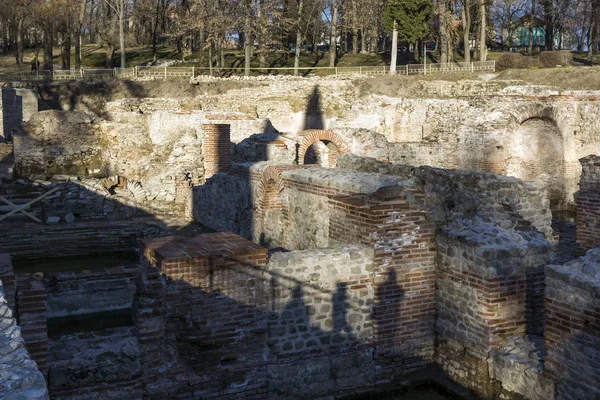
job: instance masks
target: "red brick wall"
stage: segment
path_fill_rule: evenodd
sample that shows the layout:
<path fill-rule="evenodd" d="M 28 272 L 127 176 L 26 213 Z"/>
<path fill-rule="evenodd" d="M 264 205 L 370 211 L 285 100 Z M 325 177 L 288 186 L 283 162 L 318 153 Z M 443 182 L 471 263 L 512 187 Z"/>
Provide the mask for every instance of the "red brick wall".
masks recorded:
<path fill-rule="evenodd" d="M 580 191 L 575 194 L 575 198 L 577 206 L 576 223 L 577 230 L 576 235 L 577 241 L 581 248 L 585 250 L 600 246 L 600 191 Z"/>
<path fill-rule="evenodd" d="M 229 169 L 231 162 L 230 125 L 226 124 L 203 124 L 203 149 L 205 173 L 205 179 L 209 178 L 213 175 L 219 172 L 225 172 Z"/>
<path fill-rule="evenodd" d="M 577 229 L 576 234 L 576 239 L 582 250 L 588 250 L 592 248 L 600 246 L 600 156 L 591 155 L 580 160 L 582 167 L 582 173 L 579 184 L 580 190 L 575 195 L 575 199 L 577 206 L 576 225 Z"/>
<path fill-rule="evenodd" d="M 370 196 L 360 195 L 337 196 L 331 197 L 332 217 L 330 221 L 330 238 L 335 242 L 341 243 L 358 242 L 375 247 L 375 259 L 374 282 L 376 288 L 374 311 L 376 353 L 380 356 L 382 375 L 393 376 L 394 372 L 402 373 L 409 372 L 431 362 L 433 358 L 435 311 L 435 245 L 434 240 L 435 226 L 427 220 L 426 214 L 422 209 L 423 193 L 416 191 L 408 191 L 396 186 L 391 193 L 386 193 L 386 188 Z"/>

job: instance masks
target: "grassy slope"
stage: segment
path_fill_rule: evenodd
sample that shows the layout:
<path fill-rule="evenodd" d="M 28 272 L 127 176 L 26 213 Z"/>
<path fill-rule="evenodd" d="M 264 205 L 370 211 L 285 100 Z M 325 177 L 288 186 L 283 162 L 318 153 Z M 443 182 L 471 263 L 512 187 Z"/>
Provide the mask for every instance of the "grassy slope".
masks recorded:
<path fill-rule="evenodd" d="M 553 86 L 565 90 L 600 90 L 600 67 L 572 67 L 568 68 L 555 68 L 515 69 L 502 71 L 495 79 L 498 80 L 521 80 L 531 84 Z"/>

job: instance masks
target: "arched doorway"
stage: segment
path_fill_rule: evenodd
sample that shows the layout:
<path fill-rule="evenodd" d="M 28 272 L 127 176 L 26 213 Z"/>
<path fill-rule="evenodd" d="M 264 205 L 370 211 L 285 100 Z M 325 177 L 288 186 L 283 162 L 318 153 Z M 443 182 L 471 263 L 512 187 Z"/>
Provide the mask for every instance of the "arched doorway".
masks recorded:
<path fill-rule="evenodd" d="M 507 147 L 510 149 L 506 169 L 506 174 L 530 182 L 547 189 L 552 211 L 566 208 L 565 177 L 564 146 L 561 131 L 554 120 L 547 118 L 530 118 L 523 122 L 516 131 Z"/>
<path fill-rule="evenodd" d="M 321 166 L 331 168 L 337 166 L 337 158 L 341 155 L 349 153 L 349 149 L 345 144 L 340 136 L 330 130 L 308 130 L 301 133 L 302 140 L 298 147 L 297 161 L 299 165 L 308 164 L 320 164 Z"/>

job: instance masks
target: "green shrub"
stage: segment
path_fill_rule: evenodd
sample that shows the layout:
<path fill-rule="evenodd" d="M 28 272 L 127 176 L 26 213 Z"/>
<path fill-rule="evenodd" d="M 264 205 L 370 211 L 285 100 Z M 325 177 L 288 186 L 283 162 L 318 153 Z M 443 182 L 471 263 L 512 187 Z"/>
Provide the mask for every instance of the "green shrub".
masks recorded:
<path fill-rule="evenodd" d="M 541 67 L 547 68 L 551 68 L 559 66 L 569 66 L 573 64 L 573 56 L 571 51 L 548 51 L 542 52 L 539 56 L 539 62 Z"/>
<path fill-rule="evenodd" d="M 537 65 L 534 57 L 524 56 L 518 53 L 505 52 L 501 55 L 498 60 L 496 64 L 498 69 L 515 69 L 513 68 L 522 69 L 529 68 Z"/>

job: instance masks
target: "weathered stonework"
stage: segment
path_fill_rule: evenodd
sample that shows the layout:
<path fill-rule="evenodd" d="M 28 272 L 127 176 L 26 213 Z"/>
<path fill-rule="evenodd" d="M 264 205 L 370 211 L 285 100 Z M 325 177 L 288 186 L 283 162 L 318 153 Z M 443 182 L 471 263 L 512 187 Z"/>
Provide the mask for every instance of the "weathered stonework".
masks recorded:
<path fill-rule="evenodd" d="M 6 183 L 13 171 L 6 171 L 0 194 L 20 205 L 53 189 L 53 194 L 27 209 L 48 224 L 22 223 L 26 216 L 15 216 L 0 237 L 0 246 L 26 271 L 30 260 L 128 251 L 141 238 L 140 263 L 134 267 L 126 256 L 118 267 L 66 272 L 56 265 L 40 267 L 45 277 L 13 272 L 9 257 L 0 258 L 0 274 L 10 304 L 16 308 L 26 344 L 56 399 L 162 399 L 167 398 L 240 399 L 339 398 L 391 387 L 434 364 L 446 376 L 487 399 L 582 399 L 596 396 L 599 367 L 595 361 L 596 251 L 565 266 L 546 266 L 557 247 L 558 234 L 552 230 L 552 212 L 571 209 L 579 156 L 597 152 L 596 122 L 592 117 L 600 99 L 595 93 L 561 93 L 545 87 L 528 87 L 496 82 L 421 83 L 420 92 L 401 97 L 368 94 L 351 79 L 267 80 L 260 86 L 189 99 L 128 99 L 115 101 L 93 116 L 78 112 L 50 111 L 36 114 L 14 137 L 16 172 L 23 180 Z M 597 246 L 596 207 L 599 177 L 597 155 L 582 159 L 583 173 L 578 194 L 578 237 L 583 247 Z M 61 332 L 73 316 L 100 324 Z M 8 166 L 12 154 L 8 146 L 0 148 Z M 517 178 L 456 169 L 465 168 L 521 177 Z M 196 235 L 212 228 L 220 233 Z M 252 97 L 252 106 L 239 100 Z M 103 320 L 111 312 L 120 317 Z"/>
<path fill-rule="evenodd" d="M 546 271 L 546 290 L 545 295 L 546 323 L 544 336 L 548 354 L 545 363 L 547 369 L 557 382 L 557 399 L 572 399 L 593 398 L 600 395 L 600 370 L 598 366 L 598 350 L 600 346 L 600 331 L 598 321 L 600 305 L 599 299 L 600 287 L 597 282 L 600 277 L 600 249 L 589 250 L 585 256 L 561 266 L 547 266 Z"/>
<path fill-rule="evenodd" d="M 1 94 L 0 99 L 0 141 L 4 142 L 11 141 L 13 136 L 19 129 L 20 125 L 23 121 L 27 121 L 31 118 L 33 114 L 37 113 L 39 108 L 38 103 L 38 95 L 36 91 L 22 88 L 2 87 L 0 90 Z"/>
<path fill-rule="evenodd" d="M 10 260 L 6 265 L 6 255 L 3 254 L 2 276 L 0 276 L 0 376 L 0 398 L 8 400 L 19 400 L 23 399 L 40 400 L 48 400 L 49 396 L 43 376 L 35 362 L 30 357 L 24 339 L 21 334 L 22 330 L 17 324 L 14 314 L 14 302 L 10 307 L 6 300 L 3 286 L 4 280 L 9 275 L 7 270 L 10 266 Z M 14 297 L 14 286 L 11 290 Z"/>
<path fill-rule="evenodd" d="M 577 204 L 577 214 L 576 218 L 577 232 L 577 242 L 583 250 L 588 250 L 592 248 L 600 246 L 600 156 L 594 156 L 592 155 L 581 159 L 582 171 L 581 177 L 579 185 L 580 189 L 575 195 L 575 199 Z"/>

